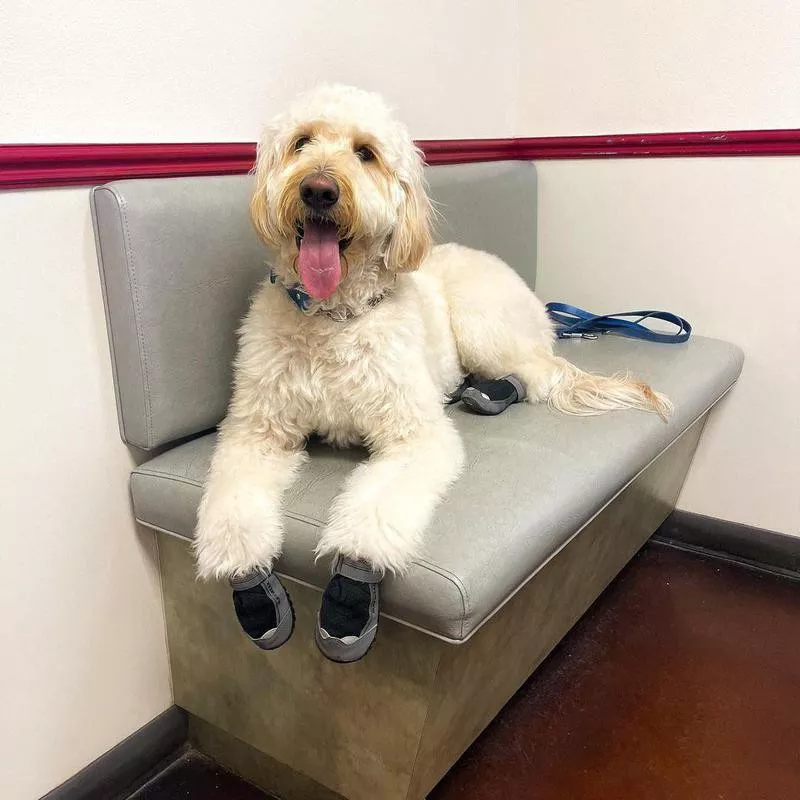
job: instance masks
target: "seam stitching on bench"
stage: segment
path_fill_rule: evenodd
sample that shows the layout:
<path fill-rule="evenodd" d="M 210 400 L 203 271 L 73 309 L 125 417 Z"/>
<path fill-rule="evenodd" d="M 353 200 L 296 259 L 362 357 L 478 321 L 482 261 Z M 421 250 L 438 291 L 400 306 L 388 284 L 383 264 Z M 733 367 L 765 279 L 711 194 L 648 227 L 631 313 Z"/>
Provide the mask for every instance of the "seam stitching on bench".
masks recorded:
<path fill-rule="evenodd" d="M 151 395 L 149 365 L 143 327 L 141 323 L 141 301 L 139 294 L 133 249 L 131 245 L 130 229 L 127 212 L 127 204 L 124 198 L 115 192 L 118 201 L 122 219 L 126 262 L 131 286 L 134 309 L 134 322 L 136 331 L 143 376 L 143 395 L 147 442 L 149 447 L 153 447 Z"/>
<path fill-rule="evenodd" d="M 149 477 L 160 478 L 192 486 L 196 488 L 202 488 L 202 483 L 194 480 L 161 472 L 153 471 L 144 472 L 138 471 L 134 471 L 132 474 L 132 478 L 139 477 Z"/>
<path fill-rule="evenodd" d="M 465 586 L 458 576 L 445 568 L 423 559 L 416 559 L 414 563 L 448 580 L 455 586 L 459 593 L 462 604 L 462 613 L 460 622 L 459 637 L 463 637 L 466 621 L 468 608 L 470 607 L 469 596 Z"/>
<path fill-rule="evenodd" d="M 124 411 L 124 406 L 119 388 L 121 375 L 117 353 L 117 343 L 120 337 L 116 330 L 109 310 L 111 306 L 108 295 L 108 273 L 103 245 L 100 234 L 100 221 L 96 196 L 101 191 L 106 191 L 113 196 L 113 192 L 103 185 L 92 189 L 90 197 L 98 263 L 101 280 L 101 290 L 104 304 L 106 324 L 109 338 L 109 346 L 115 390 L 115 398 L 118 414 L 118 422 L 123 440 L 127 442 L 126 435 L 126 417 Z"/>
<path fill-rule="evenodd" d="M 324 526 L 324 522 L 312 517 L 308 517 L 299 513 L 283 510 L 286 517 L 311 525 L 317 528 L 320 528 Z"/>

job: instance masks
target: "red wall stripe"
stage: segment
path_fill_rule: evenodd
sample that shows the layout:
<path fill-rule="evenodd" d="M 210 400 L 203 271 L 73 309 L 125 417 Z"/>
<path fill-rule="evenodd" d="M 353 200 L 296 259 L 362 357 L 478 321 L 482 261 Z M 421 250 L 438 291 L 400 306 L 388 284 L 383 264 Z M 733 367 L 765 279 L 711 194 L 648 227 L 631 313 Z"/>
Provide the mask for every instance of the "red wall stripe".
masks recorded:
<path fill-rule="evenodd" d="M 251 168 L 255 155 L 255 145 L 251 143 L 181 143 L 177 144 L 80 144 L 0 145 L 0 189 L 40 188 L 73 185 L 90 185 L 123 178 L 242 174 Z M 418 142 L 430 164 L 449 164 L 501 160 L 612 158 L 755 156 L 781 156 L 800 155 L 800 129 L 674 133 L 460 140 L 428 140 Z"/>
<path fill-rule="evenodd" d="M 88 185 L 126 178 L 232 174 L 246 173 L 254 163 L 255 145 L 251 143 L 189 143 L 185 144 L 124 144 L 0 145 L 0 189 L 53 187 L 72 185 Z"/>

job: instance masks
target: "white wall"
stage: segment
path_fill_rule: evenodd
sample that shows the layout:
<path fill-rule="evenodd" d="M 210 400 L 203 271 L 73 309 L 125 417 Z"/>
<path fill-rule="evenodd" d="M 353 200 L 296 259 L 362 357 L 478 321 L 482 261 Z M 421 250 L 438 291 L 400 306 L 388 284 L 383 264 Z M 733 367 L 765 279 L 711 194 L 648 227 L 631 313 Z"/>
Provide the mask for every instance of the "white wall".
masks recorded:
<path fill-rule="evenodd" d="M 546 300 L 564 300 L 604 312 L 644 306 L 674 310 L 693 322 L 696 333 L 728 338 L 746 350 L 746 364 L 740 383 L 715 414 L 704 437 L 678 505 L 690 511 L 800 535 L 800 419 L 798 363 L 800 356 L 800 268 L 800 158 L 724 158 L 540 162 L 540 203 L 538 289 Z M 519 135 L 571 135 L 596 133 L 785 128 L 800 127 L 800 5 L 792 0 L 678 0 L 663 4 L 623 0 L 563 0 L 557 3 L 521 3 Z"/>
<path fill-rule="evenodd" d="M 171 704 L 154 538 L 132 526 L 127 491 L 130 456 L 119 439 L 86 188 L 0 194 L 0 285 L 4 301 L 2 335 L 4 455 L 0 489 L 5 562 L 0 621 L 4 634 L 0 672 L 0 796 L 5 800 L 35 800 Z M 322 80 L 351 82 L 381 91 L 397 105 L 419 138 L 506 136 L 513 134 L 516 93 L 514 2 L 460 1 L 456 12 L 448 0 L 400 0 L 394 3 L 255 0 L 230 4 L 197 0 L 179 2 L 59 0 L 44 5 L 8 0 L 0 4 L 0 142 L 254 141 L 265 119 L 298 90 Z"/>
<path fill-rule="evenodd" d="M 135 1 L 54 0 L 41 7 L 24 0 L 4 0 L 0 7 L 0 60 L 4 67 L 0 84 L 0 141 L 36 142 L 253 141 L 267 117 L 298 91 L 323 80 L 351 83 L 383 92 L 399 109 L 417 137 L 503 137 L 513 133 L 516 96 L 516 45 L 518 28 L 513 0 L 396 0 L 390 3 L 365 0 L 241 0 L 227 4 L 215 0 Z"/>
<path fill-rule="evenodd" d="M 800 5 L 794 0 L 672 0 L 668 2 L 645 2 L 641 0 L 520 0 L 521 72 L 517 135 L 532 136 L 800 127 Z"/>
<path fill-rule="evenodd" d="M 3 579 L 0 583 L 0 624 L 3 634 L 0 674 L 0 796 L 7 800 L 34 800 L 171 704 L 163 616 L 153 536 L 135 533 L 126 484 L 132 461 L 119 439 L 101 298 L 89 222 L 85 189 L 0 194 L 0 280 L 2 288 L 2 332 L 0 348 L 2 375 L 3 460 L 0 481 L 3 548 Z"/>
<path fill-rule="evenodd" d="M 789 533 L 800 532 L 800 369 L 800 324 L 796 309 L 800 306 L 800 158 L 736 158 L 540 162 L 539 259 L 537 290 L 545 300 L 564 300 L 598 312 L 647 308 L 671 309 L 692 321 L 696 333 L 728 339 L 742 346 L 747 356 L 740 382 L 714 414 L 706 430 L 678 506 L 699 513 Z"/>

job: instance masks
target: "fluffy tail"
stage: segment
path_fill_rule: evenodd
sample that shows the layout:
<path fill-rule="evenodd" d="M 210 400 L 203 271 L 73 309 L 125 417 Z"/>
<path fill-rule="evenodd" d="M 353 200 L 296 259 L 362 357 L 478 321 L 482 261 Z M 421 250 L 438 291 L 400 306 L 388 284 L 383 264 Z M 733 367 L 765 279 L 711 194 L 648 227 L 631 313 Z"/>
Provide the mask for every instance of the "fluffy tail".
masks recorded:
<path fill-rule="evenodd" d="M 563 358 L 548 354 L 540 354 L 541 361 L 536 366 L 536 379 L 532 382 L 521 376 L 530 389 L 532 384 L 539 388 L 538 397 L 531 391 L 532 399 L 546 400 L 550 407 L 563 413 L 574 415 L 595 415 L 618 409 L 634 409 L 657 413 L 665 422 L 673 411 L 672 402 L 663 394 L 655 391 L 645 383 L 635 379 L 626 373 L 618 373 L 608 376 L 585 372 Z M 541 372 L 543 365 L 548 375 L 543 379 Z"/>

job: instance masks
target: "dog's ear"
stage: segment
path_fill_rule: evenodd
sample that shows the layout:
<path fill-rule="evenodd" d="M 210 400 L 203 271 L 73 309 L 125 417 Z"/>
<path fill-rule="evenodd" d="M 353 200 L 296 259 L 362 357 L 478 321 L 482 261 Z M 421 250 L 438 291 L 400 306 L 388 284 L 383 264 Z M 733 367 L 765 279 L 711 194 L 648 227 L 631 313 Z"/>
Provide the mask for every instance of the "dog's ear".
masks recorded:
<path fill-rule="evenodd" d="M 276 237 L 273 224 L 269 212 L 268 188 L 271 175 L 280 158 L 280 148 L 277 142 L 277 130 L 271 127 L 265 130 L 258 144 L 256 161 L 252 171 L 255 177 L 255 184 L 250 203 L 250 214 L 252 223 L 260 238 L 269 246 L 276 246 Z"/>
<path fill-rule="evenodd" d="M 403 172 L 397 175 L 399 199 L 398 214 L 398 222 L 389 240 L 385 258 L 386 268 L 398 272 L 408 272 L 416 270 L 429 252 L 432 246 L 431 225 L 431 205 L 426 189 L 423 173 L 422 153 L 412 145 L 413 151 L 411 162 Z"/>

